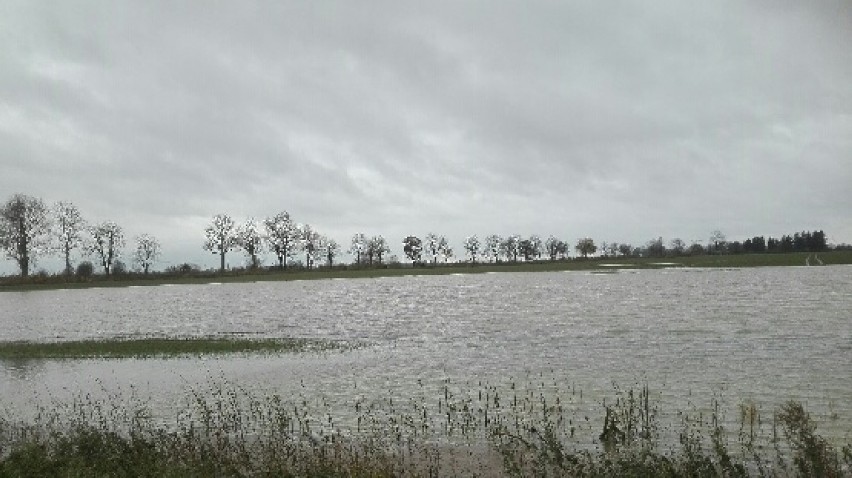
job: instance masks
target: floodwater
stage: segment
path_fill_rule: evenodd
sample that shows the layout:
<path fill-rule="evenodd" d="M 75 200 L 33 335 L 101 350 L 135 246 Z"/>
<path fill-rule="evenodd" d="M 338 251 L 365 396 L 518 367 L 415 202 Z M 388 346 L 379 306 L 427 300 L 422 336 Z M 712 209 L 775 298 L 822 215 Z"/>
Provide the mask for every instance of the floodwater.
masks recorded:
<path fill-rule="evenodd" d="M 310 337 L 364 343 L 354 350 L 271 355 L 159 359 L 0 361 L 0 407 L 25 413 L 35 407 L 94 392 L 114 396 L 141 395 L 148 405 L 169 415 L 189 390 L 208 390 L 211 382 L 226 382 L 252 392 L 321 397 L 323 403 L 348 407 L 354 398 L 436 393 L 449 382 L 465 391 L 485 382 L 496 386 L 544 381 L 564 390 L 583 390 L 582 406 L 598 417 L 602 398 L 613 392 L 613 383 L 626 387 L 647 384 L 659 399 L 673 407 L 708 406 L 712 396 L 725 397 L 730 404 L 753 403 L 769 412 L 788 399 L 801 400 L 820 421 L 820 432 L 848 442 L 852 429 L 852 266 L 782 268 L 625 270 L 601 274 L 583 272 L 513 273 L 145 287 L 0 293 L 0 340 L 52 341 L 137 336 L 203 336 L 236 334 L 257 337 Z"/>

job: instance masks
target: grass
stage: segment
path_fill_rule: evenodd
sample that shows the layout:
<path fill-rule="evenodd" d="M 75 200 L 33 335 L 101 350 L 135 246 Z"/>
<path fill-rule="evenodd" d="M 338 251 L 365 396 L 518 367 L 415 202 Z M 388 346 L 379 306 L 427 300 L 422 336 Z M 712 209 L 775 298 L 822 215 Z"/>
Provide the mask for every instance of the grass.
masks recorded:
<path fill-rule="evenodd" d="M 799 253 L 709 255 L 648 258 L 626 257 L 597 258 L 550 261 L 483 263 L 471 264 L 467 263 L 430 265 L 414 267 L 408 264 L 398 264 L 369 267 L 348 266 L 322 267 L 310 270 L 295 268 L 282 271 L 277 269 L 243 270 L 220 272 L 195 272 L 183 275 L 152 274 L 148 276 L 133 274 L 111 277 L 95 276 L 86 280 L 61 276 L 33 276 L 25 279 L 14 277 L 0 278 L 0 291 L 20 291 L 106 287 L 151 286 L 170 284 L 240 283 L 266 281 L 315 280 L 338 278 L 351 279 L 404 276 L 409 275 L 443 275 L 461 273 L 520 272 L 538 272 L 584 270 L 613 270 L 605 264 L 623 264 L 631 268 L 691 267 L 714 267 L 729 268 L 775 266 L 804 266 L 810 257 L 811 265 L 816 265 L 815 255 L 826 265 L 852 264 L 852 250 L 835 250 L 815 254 L 803 252 Z"/>
<path fill-rule="evenodd" d="M 503 389 L 487 385 L 471 390 L 456 389 L 447 384 L 440 396 L 406 400 L 392 397 L 367 403 L 357 398 L 351 411 L 357 418 L 355 426 L 342 426 L 318 397 L 304 397 L 288 400 L 276 395 L 257 397 L 234 386 L 215 384 L 204 390 L 194 390 L 172 424 L 158 424 L 144 407 L 130 408 L 88 398 L 42 410 L 30 423 L 0 417 L 0 476 L 155 476 L 178 477 L 348 476 L 361 477 L 422 476 L 653 476 L 742 477 L 809 476 L 831 477 L 852 476 L 852 447 L 836 448 L 816 433 L 817 423 L 800 403 L 786 402 L 764 419 L 753 406 L 733 425 L 727 423 L 718 401 L 713 400 L 710 411 L 690 410 L 661 413 L 649 388 L 619 390 L 597 407 L 597 417 L 590 409 L 571 410 L 574 394 L 550 396 L 532 383 Z M 670 425 L 659 419 L 662 415 L 680 417 Z"/>
<path fill-rule="evenodd" d="M 133 339 L 90 340 L 45 343 L 41 342 L 0 342 L 0 359 L 53 359 L 76 358 L 127 358 L 168 357 L 192 355 L 242 353 L 276 353 L 339 348 L 342 344 L 330 341 L 300 338 L 261 339 L 225 338 L 143 338 Z"/>

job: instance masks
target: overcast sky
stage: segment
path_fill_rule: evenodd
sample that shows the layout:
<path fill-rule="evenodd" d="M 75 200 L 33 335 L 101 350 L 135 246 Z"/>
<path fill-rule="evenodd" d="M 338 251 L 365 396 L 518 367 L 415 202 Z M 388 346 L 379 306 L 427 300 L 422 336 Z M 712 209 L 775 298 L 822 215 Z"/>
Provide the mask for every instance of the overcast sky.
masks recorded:
<path fill-rule="evenodd" d="M 75 203 L 89 222 L 116 220 L 130 237 L 150 232 L 164 245 L 160 268 L 186 261 L 213 267 L 217 259 L 202 250 L 203 230 L 215 213 L 229 213 L 239 222 L 251 216 L 261 219 L 283 210 L 348 247 L 352 233 L 384 234 L 399 256 L 404 235 L 446 234 L 459 253 L 466 235 L 554 235 L 574 243 L 581 237 L 641 245 L 656 237 L 705 241 L 716 228 L 732 239 L 824 228 L 831 243 L 852 242 L 852 1 L 739 1 L 449 1 L 159 2 L 6 0 L 0 3 L 0 190 L 3 202 L 16 192 Z M 16 272 L 16 264 L 0 260 L 0 271 Z M 243 260 L 234 253 L 228 262 L 235 266 Z"/>

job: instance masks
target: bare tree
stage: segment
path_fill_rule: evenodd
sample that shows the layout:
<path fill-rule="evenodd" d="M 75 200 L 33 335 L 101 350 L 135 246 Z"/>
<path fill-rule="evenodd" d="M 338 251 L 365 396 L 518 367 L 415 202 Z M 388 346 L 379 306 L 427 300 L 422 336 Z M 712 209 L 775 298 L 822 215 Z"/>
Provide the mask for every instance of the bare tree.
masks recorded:
<path fill-rule="evenodd" d="M 134 261 L 142 267 L 145 275 L 148 275 L 150 268 L 159 256 L 160 254 L 160 243 L 155 237 L 147 234 L 142 234 L 136 238 L 136 248 L 134 256 Z"/>
<path fill-rule="evenodd" d="M 518 251 L 520 256 L 523 257 L 524 261 L 527 262 L 531 261 L 534 254 L 532 244 L 528 239 L 520 239 L 518 243 Z"/>
<path fill-rule="evenodd" d="M 619 244 L 616 242 L 612 242 L 608 244 L 608 255 L 614 257 L 616 257 L 618 253 L 619 249 Z"/>
<path fill-rule="evenodd" d="M 464 248 L 468 256 L 473 264 L 476 264 L 476 259 L 480 252 L 481 243 L 479 239 L 475 234 L 466 238 L 464 242 Z"/>
<path fill-rule="evenodd" d="M 562 241 L 561 241 L 551 234 L 545 242 L 545 248 L 549 256 L 551 261 L 555 261 L 559 252 L 559 246 Z"/>
<path fill-rule="evenodd" d="M 382 262 L 383 255 L 390 252 L 390 249 L 384 237 L 380 235 L 371 237 L 368 246 L 368 255 L 371 264 L 374 257 L 380 265 Z"/>
<path fill-rule="evenodd" d="M 425 236 L 424 247 L 433 264 L 437 264 L 437 259 L 440 252 L 440 246 L 442 237 L 434 233 L 429 233 Z"/>
<path fill-rule="evenodd" d="M 597 247 L 594 242 L 591 238 L 583 238 L 578 240 L 578 242 L 575 248 L 577 252 L 581 254 L 583 258 L 587 258 L 589 255 L 593 255 L 597 250 Z"/>
<path fill-rule="evenodd" d="M 561 259 L 565 259 L 569 256 L 570 246 L 567 242 L 563 241 L 560 240 L 557 246 L 557 251 Z"/>
<path fill-rule="evenodd" d="M 673 255 L 678 256 L 683 255 L 686 250 L 686 244 L 681 238 L 675 238 L 670 241 L 670 249 Z"/>
<path fill-rule="evenodd" d="M 92 237 L 92 241 L 90 245 L 90 252 L 98 258 L 107 276 L 111 274 L 114 263 L 121 254 L 121 251 L 125 245 L 125 240 L 122 228 L 112 221 L 107 221 L 90 228 L 90 233 Z"/>
<path fill-rule="evenodd" d="M 490 258 L 491 262 L 499 261 L 500 245 L 502 241 L 499 235 L 490 235 L 485 238 L 484 246 L 483 246 L 485 254 Z"/>
<path fill-rule="evenodd" d="M 411 235 L 406 237 L 403 241 L 403 250 L 406 256 L 411 260 L 413 264 L 417 264 L 421 259 L 423 247 L 421 239 L 416 236 Z"/>
<path fill-rule="evenodd" d="M 236 244 L 245 251 L 249 258 L 249 268 L 254 269 L 260 265 L 258 255 L 262 250 L 262 246 L 263 240 L 258 223 L 253 218 L 249 218 L 245 223 L 237 228 L 236 232 L 237 240 Z"/>
<path fill-rule="evenodd" d="M 454 258 L 454 252 L 445 236 L 440 236 L 438 242 L 438 252 L 443 258 L 445 263 L 448 263 L 453 256 Z"/>
<path fill-rule="evenodd" d="M 711 252 L 711 247 L 714 251 L 721 255 L 727 243 L 725 234 L 718 230 L 714 230 L 711 234 L 708 244 L 708 252 Z"/>
<path fill-rule="evenodd" d="M 518 256 L 520 252 L 520 237 L 516 235 L 511 235 L 503 239 L 501 246 L 501 251 L 508 261 L 517 262 Z"/>
<path fill-rule="evenodd" d="M 657 239 L 653 239 L 648 242 L 646 246 L 646 253 L 648 257 L 663 257 L 665 254 L 665 248 L 662 237 L 658 237 Z"/>
<path fill-rule="evenodd" d="M 368 245 L 368 241 L 366 237 L 363 233 L 357 233 L 353 235 L 351 241 L 351 245 L 349 251 L 350 254 L 356 257 L 356 263 L 360 265 L 362 262 L 363 257 L 367 252 Z"/>
<path fill-rule="evenodd" d="M 313 230 L 312 226 L 305 224 L 299 227 L 300 233 L 300 241 L 301 249 L 305 252 L 306 258 L 306 262 L 305 266 L 309 269 L 312 267 L 315 261 L 316 257 L 322 253 L 320 249 L 320 234 Z"/>
<path fill-rule="evenodd" d="M 17 262 L 23 277 L 28 277 L 30 266 L 35 263 L 37 255 L 45 252 L 49 245 L 49 237 L 50 223 L 45 205 L 41 199 L 21 194 L 16 194 L 6 202 L 0 211 L 0 247 L 6 250 L 7 256 Z"/>
<path fill-rule="evenodd" d="M 442 254 L 444 258 L 444 262 L 446 263 L 450 263 L 452 258 L 454 257 L 454 251 L 446 242 L 442 248 Z"/>
<path fill-rule="evenodd" d="M 543 244 L 543 240 L 537 235 L 533 234 L 528 239 L 530 243 L 532 255 L 535 259 L 540 259 L 542 254 L 544 245 Z"/>
<path fill-rule="evenodd" d="M 319 248 L 322 254 L 325 258 L 329 268 L 333 267 L 334 260 L 340 252 L 340 246 L 334 239 L 323 236 L 321 236 L 319 242 Z"/>
<path fill-rule="evenodd" d="M 518 252 L 523 256 L 525 261 L 531 261 L 540 257 L 542 246 L 542 241 L 537 235 L 533 235 L 527 239 L 519 240 L 518 245 Z"/>
<path fill-rule="evenodd" d="M 57 242 L 58 248 L 64 256 L 65 262 L 64 274 L 68 275 L 72 275 L 74 271 L 71 262 L 71 254 L 73 250 L 82 246 L 85 235 L 86 225 L 78 209 L 73 203 L 67 202 L 59 202 L 54 205 L 53 212 L 55 224 L 54 237 Z"/>
<path fill-rule="evenodd" d="M 557 258 L 564 259 L 567 257 L 569 249 L 569 245 L 565 242 L 559 239 L 554 236 L 550 236 L 545 242 L 544 247 L 544 251 L 547 253 L 551 260 L 556 260 Z"/>
<path fill-rule="evenodd" d="M 291 219 L 288 211 L 282 211 L 273 217 L 265 219 L 264 223 L 266 230 L 266 241 L 271 251 L 275 253 L 278 263 L 279 268 L 286 269 L 286 263 L 298 241 L 298 227 Z"/>
<path fill-rule="evenodd" d="M 210 251 L 220 256 L 220 271 L 224 271 L 226 253 L 233 249 L 237 244 L 237 237 L 234 222 L 232 218 L 226 214 L 218 214 L 213 217 L 211 224 L 205 230 L 206 240 L 204 246 L 204 250 Z"/>

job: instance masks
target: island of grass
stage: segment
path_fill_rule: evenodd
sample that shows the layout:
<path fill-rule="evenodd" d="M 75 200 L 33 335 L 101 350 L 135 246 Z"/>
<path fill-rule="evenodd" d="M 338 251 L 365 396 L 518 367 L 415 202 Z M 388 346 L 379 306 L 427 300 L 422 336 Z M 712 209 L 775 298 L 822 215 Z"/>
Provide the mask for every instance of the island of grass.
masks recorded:
<path fill-rule="evenodd" d="M 327 340 L 300 338 L 266 338 L 262 339 L 229 337 L 173 338 L 150 337 L 146 338 L 91 340 L 55 342 L 30 342 L 26 341 L 0 342 L 0 359 L 71 359 L 114 358 L 158 358 L 209 355 L 234 354 L 272 354 L 340 349 L 347 346 L 343 343 Z"/>

